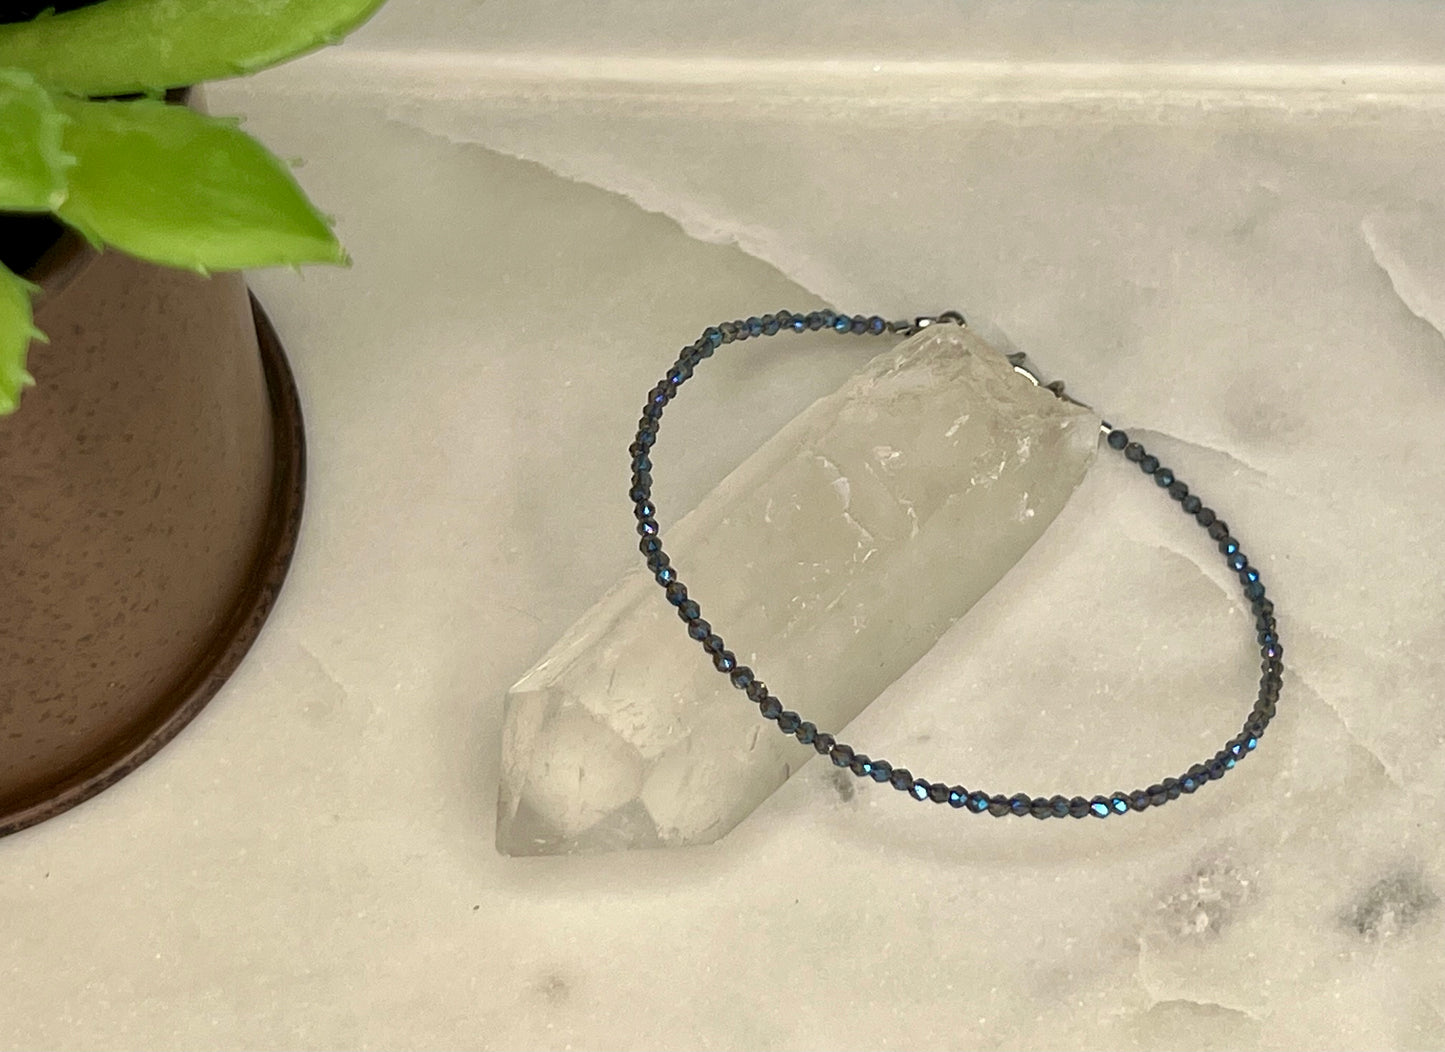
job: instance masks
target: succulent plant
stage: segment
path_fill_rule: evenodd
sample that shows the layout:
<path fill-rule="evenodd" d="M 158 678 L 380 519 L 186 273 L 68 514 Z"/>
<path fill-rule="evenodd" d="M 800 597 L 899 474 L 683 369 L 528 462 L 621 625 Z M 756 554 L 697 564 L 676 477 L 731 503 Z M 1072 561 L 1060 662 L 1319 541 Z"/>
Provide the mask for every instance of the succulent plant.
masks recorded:
<path fill-rule="evenodd" d="M 247 74 L 339 40 L 372 15 L 382 0 L 102 0 L 87 6 L 0 25 L 0 238 L 8 218 L 49 214 L 96 245 L 169 266 L 204 272 L 284 264 L 347 261 L 327 219 L 309 202 L 284 163 L 239 129 L 238 120 L 208 116 L 162 100 L 167 90 Z M 34 287 L 0 264 L 0 415 L 13 411 L 31 379 L 24 366 L 30 341 L 45 338 L 34 327 L 31 304 Z"/>

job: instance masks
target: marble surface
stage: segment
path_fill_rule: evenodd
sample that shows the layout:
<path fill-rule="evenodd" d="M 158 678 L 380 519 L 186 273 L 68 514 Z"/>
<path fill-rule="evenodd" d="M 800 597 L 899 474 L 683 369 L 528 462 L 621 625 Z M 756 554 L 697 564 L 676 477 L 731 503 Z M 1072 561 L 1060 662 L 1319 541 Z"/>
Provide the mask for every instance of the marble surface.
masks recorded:
<path fill-rule="evenodd" d="M 338 219 L 354 268 L 254 278 L 292 353 L 309 415 L 315 481 L 295 574 L 255 653 L 206 714 L 142 771 L 65 817 L 0 842 L 0 1046 L 318 1047 L 1437 1048 L 1445 1046 L 1445 969 L 1441 969 L 1445 699 L 1445 499 L 1444 78 L 1441 9 L 1405 4 L 1375 26 L 1376 5 L 1329 4 L 1296 63 L 1273 67 L 1268 46 L 1239 44 L 1251 64 L 1209 63 L 1249 33 L 1203 26 L 1197 64 L 1159 42 L 1093 68 L 1033 64 L 1014 77 L 982 43 L 957 67 L 875 63 L 803 68 L 629 66 L 625 47 L 579 66 L 554 42 L 403 37 L 405 9 L 336 52 L 210 95 L 286 156 L 305 157 L 300 179 Z M 1026 823 L 974 819 L 844 783 L 815 760 L 721 842 L 700 849 L 509 860 L 492 848 L 503 692 L 637 557 L 617 462 L 646 387 L 701 321 L 818 300 L 886 315 L 960 306 L 995 343 L 1018 349 L 1148 442 L 1227 517 L 1272 582 L 1292 671 L 1278 719 L 1256 757 L 1190 801 L 1123 821 Z M 849 728 L 858 745 L 921 768 L 1021 789 L 1102 777 L 1101 789 L 1145 783 L 1216 748 L 1248 710 L 1254 678 L 1249 621 L 1205 539 L 1124 464 L 1104 457 L 1025 560 Z M 669 504 L 689 507 L 770 434 L 867 359 L 866 345 L 779 354 L 766 342 L 716 362 L 688 470 L 668 476 Z M 1085 5 L 1035 5 L 1040 24 L 1071 18 Z M 1335 84 L 1351 53 L 1363 56 L 1362 82 Z M 410 5 L 438 26 L 447 7 Z"/>

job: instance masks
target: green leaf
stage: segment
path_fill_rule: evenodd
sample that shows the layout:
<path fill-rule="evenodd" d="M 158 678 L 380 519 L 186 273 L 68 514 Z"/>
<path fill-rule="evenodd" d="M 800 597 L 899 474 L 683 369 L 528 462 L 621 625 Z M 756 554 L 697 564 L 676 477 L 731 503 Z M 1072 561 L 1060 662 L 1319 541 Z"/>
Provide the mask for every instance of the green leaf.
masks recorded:
<path fill-rule="evenodd" d="M 31 339 L 43 339 L 43 335 L 34 328 L 30 297 L 34 287 L 0 264 L 0 417 L 9 414 L 17 408 L 21 389 L 34 384 L 33 379 L 25 368 L 26 357 Z"/>
<path fill-rule="evenodd" d="M 98 96 L 157 91 L 251 72 L 339 40 L 373 15 L 383 0 L 107 0 L 89 7 L 0 27 L 0 65 L 28 69 L 43 82 L 78 95 Z"/>
<path fill-rule="evenodd" d="M 65 197 L 66 170 L 74 160 L 62 148 L 63 117 L 56 109 L 48 92 L 29 74 L 18 70 L 0 69 L 0 126 L 5 132 L 0 138 L 0 209 L 11 211 L 50 211 L 59 206 Z"/>
<path fill-rule="evenodd" d="M 94 102 L 57 100 L 69 121 L 63 142 L 78 161 L 70 173 L 68 195 L 56 214 L 91 240 L 164 265 L 206 271 L 313 262 L 345 263 L 347 258 L 323 217 L 312 206 L 285 165 L 237 127 L 236 123 L 156 101 Z"/>

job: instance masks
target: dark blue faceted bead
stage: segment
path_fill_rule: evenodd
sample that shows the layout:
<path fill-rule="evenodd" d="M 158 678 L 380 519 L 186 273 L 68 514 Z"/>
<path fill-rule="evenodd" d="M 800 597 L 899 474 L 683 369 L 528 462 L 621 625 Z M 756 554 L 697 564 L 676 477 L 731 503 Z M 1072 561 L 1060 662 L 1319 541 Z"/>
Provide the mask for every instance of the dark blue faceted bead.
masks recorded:
<path fill-rule="evenodd" d="M 1216 518 L 1207 529 L 1207 533 L 1210 538 L 1216 541 L 1222 541 L 1229 537 L 1229 532 L 1228 525 L 1222 520 Z"/>
<path fill-rule="evenodd" d="M 676 581 L 678 576 L 674 568 L 669 566 L 665 566 L 658 569 L 655 574 L 655 579 L 659 585 L 666 586 Z"/>
<path fill-rule="evenodd" d="M 1068 808 L 1068 813 L 1071 817 L 1078 818 L 1087 817 L 1090 813 L 1090 801 L 1080 796 L 1076 796 L 1069 801 Z"/>
<path fill-rule="evenodd" d="M 1222 778 L 1226 770 L 1224 762 L 1216 757 L 1207 762 L 1205 766 L 1211 780 L 1217 780 Z"/>
<path fill-rule="evenodd" d="M 929 800 L 936 803 L 943 803 L 948 802 L 950 793 L 949 787 L 940 782 L 938 783 L 928 783 L 927 795 Z"/>
<path fill-rule="evenodd" d="M 816 331 L 822 328 L 825 323 L 821 312 L 810 312 L 806 318 L 806 323 L 809 330 Z"/>
<path fill-rule="evenodd" d="M 1187 485 L 1177 479 L 1167 487 L 1167 491 L 1172 499 L 1182 502 L 1187 499 L 1189 492 Z"/>
<path fill-rule="evenodd" d="M 769 314 L 762 317 L 761 335 L 771 336 L 776 335 L 779 330 L 779 323 L 777 319 L 774 315 Z"/>
<path fill-rule="evenodd" d="M 1167 791 L 1162 784 L 1157 784 L 1149 787 L 1146 791 L 1151 806 L 1161 806 L 1169 801 L 1169 797 Z"/>
<path fill-rule="evenodd" d="M 735 320 L 733 324 L 736 340 L 741 341 L 748 339 L 750 334 L 745 320 Z"/>
<path fill-rule="evenodd" d="M 903 790 L 907 792 L 917 800 L 922 801 L 929 800 L 930 783 L 923 779 L 916 779 Z"/>
<path fill-rule="evenodd" d="M 634 485 L 629 491 L 629 498 L 635 502 L 640 502 L 647 501 L 650 497 L 650 487 L 639 485 Z"/>
<path fill-rule="evenodd" d="M 785 328 L 789 327 L 793 319 L 792 313 L 787 310 L 779 310 L 775 315 L 780 327 Z"/>
<path fill-rule="evenodd" d="M 634 473 L 650 472 L 653 466 L 649 456 L 646 452 L 641 452 L 633 455 L 631 466 Z"/>
<path fill-rule="evenodd" d="M 1200 784 L 1200 779 L 1194 775 L 1186 772 L 1179 780 L 1180 787 L 1182 792 L 1190 794 L 1194 793 L 1198 788 Z"/>
<path fill-rule="evenodd" d="M 1243 571 L 1248 565 L 1248 561 L 1246 556 L 1240 551 L 1236 550 L 1229 554 L 1226 561 L 1228 566 L 1235 571 Z"/>
<path fill-rule="evenodd" d="M 801 723 L 801 718 L 798 713 L 789 710 L 785 710 L 777 717 L 778 727 L 780 731 L 786 734 L 795 734 Z"/>
<path fill-rule="evenodd" d="M 1242 583 L 1247 585 L 1260 581 L 1260 575 L 1258 570 L 1251 566 L 1247 566 L 1239 572 L 1239 576 Z"/>
<path fill-rule="evenodd" d="M 715 327 L 709 327 L 702 333 L 702 339 L 715 348 L 721 345 L 723 341 L 723 335 L 719 328 Z"/>
<path fill-rule="evenodd" d="M 1127 433 L 1121 430 L 1116 429 L 1109 432 L 1107 439 L 1107 444 L 1116 451 L 1123 450 L 1128 443 L 1128 438 Z"/>
<path fill-rule="evenodd" d="M 1137 463 L 1143 460 L 1146 453 L 1145 449 L 1140 443 L 1134 442 L 1128 442 L 1124 450 L 1124 455 L 1127 460 Z"/>
<path fill-rule="evenodd" d="M 995 794 L 989 797 L 988 809 L 989 814 L 996 817 L 1001 817 L 1009 814 L 1011 809 L 1010 803 L 1008 799 L 1000 794 Z"/>
<path fill-rule="evenodd" d="M 890 784 L 896 789 L 903 791 L 911 790 L 914 780 L 910 772 L 905 768 L 895 768 L 892 772 L 889 778 Z"/>
<path fill-rule="evenodd" d="M 1237 737 L 1228 743 L 1225 750 L 1233 760 L 1237 761 L 1245 755 L 1247 751 L 1242 737 Z"/>
<path fill-rule="evenodd" d="M 700 617 L 700 608 L 696 601 L 687 599 L 677 606 L 677 611 L 680 619 L 686 622 L 690 622 Z"/>
<path fill-rule="evenodd" d="M 703 649 L 710 654 L 716 654 L 721 652 L 726 648 L 723 639 L 714 633 L 702 640 Z"/>
<path fill-rule="evenodd" d="M 645 556 L 662 550 L 662 543 L 659 537 L 655 536 L 643 536 L 639 543 L 639 549 Z"/>
<path fill-rule="evenodd" d="M 656 510 L 655 506 L 648 499 L 644 498 L 637 501 L 634 508 L 634 516 L 640 520 L 655 518 Z"/>
<path fill-rule="evenodd" d="M 1032 816 L 1038 819 L 1045 819 L 1052 816 L 1052 809 L 1050 801 L 1045 798 L 1039 797 L 1031 799 L 1029 812 Z"/>
<path fill-rule="evenodd" d="M 1100 818 L 1108 818 L 1112 812 L 1112 808 L 1108 799 L 1102 796 L 1095 796 L 1089 803 L 1089 813 L 1095 817 Z"/>
<path fill-rule="evenodd" d="M 1070 813 L 1070 800 L 1060 795 L 1055 795 L 1048 800 L 1050 811 L 1052 816 L 1057 818 L 1068 817 Z"/>
<path fill-rule="evenodd" d="M 1210 775 L 1206 766 L 1202 764 L 1195 764 L 1190 767 L 1185 778 L 1192 778 L 1195 782 L 1197 788 L 1210 780 Z"/>
<path fill-rule="evenodd" d="M 667 378 L 670 383 L 675 386 L 679 386 L 689 378 L 692 374 L 692 366 L 687 366 L 679 365 L 673 367 L 667 374 Z"/>
<path fill-rule="evenodd" d="M 659 549 L 658 550 L 648 554 L 646 558 L 646 565 L 651 569 L 655 571 L 670 566 L 670 558 L 663 550 Z"/>
<path fill-rule="evenodd" d="M 1265 588 L 1261 582 L 1254 582 L 1244 587 L 1244 594 L 1252 600 L 1263 598 L 1265 594 Z"/>
<path fill-rule="evenodd" d="M 799 727 L 796 733 L 797 740 L 803 744 L 811 744 L 814 742 L 818 732 L 816 727 L 813 723 L 804 721 Z"/>
<path fill-rule="evenodd" d="M 702 641 L 710 633 L 711 627 L 707 621 L 699 619 L 688 622 L 688 633 L 691 638 L 696 641 Z"/>
<path fill-rule="evenodd" d="M 643 409 L 641 419 L 650 422 L 655 422 L 659 421 L 663 414 L 664 405 L 650 402 Z"/>
<path fill-rule="evenodd" d="M 1016 816 L 1025 816 L 1029 814 L 1032 803 L 1032 799 L 1025 794 L 1019 793 L 1009 798 L 1009 805 L 1010 813 Z"/>
<path fill-rule="evenodd" d="M 721 672 L 730 672 L 736 665 L 736 657 L 730 650 L 723 650 L 713 655 L 713 662 L 716 669 Z"/>
<path fill-rule="evenodd" d="M 1252 752 L 1258 747 L 1258 735 L 1251 731 L 1246 731 L 1243 737 L 1244 748 L 1246 752 Z"/>
<path fill-rule="evenodd" d="M 855 753 L 854 757 L 848 768 L 856 775 L 860 777 L 871 776 L 872 772 L 872 760 L 865 754 Z"/>
<path fill-rule="evenodd" d="M 655 537 L 660 533 L 657 521 L 651 519 L 647 519 L 638 522 L 637 527 L 637 531 L 640 536 L 647 537 Z"/>
<path fill-rule="evenodd" d="M 967 807 L 972 813 L 981 814 L 990 810 L 990 798 L 987 794 L 980 791 L 976 791 L 969 794 L 967 802 Z"/>
<path fill-rule="evenodd" d="M 1181 507 L 1184 512 L 1189 515 L 1195 515 L 1202 507 L 1202 503 L 1198 497 L 1193 495 L 1186 495 L 1181 502 Z"/>
<path fill-rule="evenodd" d="M 861 335 L 867 333 L 868 321 L 866 317 L 860 315 L 852 317 L 851 324 L 851 333 Z"/>
<path fill-rule="evenodd" d="M 1222 764 L 1226 770 L 1232 769 L 1236 766 L 1237 760 L 1227 749 L 1217 752 L 1213 762 L 1217 762 Z"/>
<path fill-rule="evenodd" d="M 1175 478 L 1172 470 L 1166 467 L 1159 467 L 1152 473 L 1156 484 L 1162 488 L 1166 488 L 1173 484 Z"/>
<path fill-rule="evenodd" d="M 770 695 L 765 697 L 758 702 L 761 715 L 765 718 L 771 720 L 778 720 L 784 711 L 780 702 L 778 699 Z"/>
<path fill-rule="evenodd" d="M 887 760 L 872 760 L 870 775 L 875 782 L 882 783 L 890 782 L 893 770 L 891 765 Z"/>
<path fill-rule="evenodd" d="M 1261 656 L 1267 660 L 1278 660 L 1282 659 L 1283 649 L 1282 645 L 1276 641 L 1264 646 L 1261 651 Z"/>
<path fill-rule="evenodd" d="M 755 679 L 743 689 L 750 700 L 761 703 L 766 698 L 770 696 L 766 686 L 762 681 Z"/>
<path fill-rule="evenodd" d="M 844 744 L 835 744 L 828 754 L 831 761 L 836 767 L 845 768 L 850 766 L 854 757 L 854 752 L 851 747 Z"/>
<path fill-rule="evenodd" d="M 812 744 L 817 753 L 826 755 L 830 752 L 836 743 L 834 736 L 826 732 L 817 732 Z"/>
<path fill-rule="evenodd" d="M 804 331 L 808 328 L 808 318 L 801 315 L 794 315 L 790 322 L 790 328 L 796 333 L 800 333 Z"/>
<path fill-rule="evenodd" d="M 1216 513 L 1208 507 L 1204 507 L 1195 512 L 1196 522 L 1202 527 L 1210 527 L 1216 520 Z"/>
<path fill-rule="evenodd" d="M 1140 469 L 1147 475 L 1151 475 L 1159 468 L 1160 464 L 1159 460 L 1154 456 L 1146 454 L 1139 462 Z"/>
<path fill-rule="evenodd" d="M 966 805 L 968 798 L 968 792 L 963 786 L 955 785 L 948 790 L 947 801 L 952 808 L 961 809 Z"/>
<path fill-rule="evenodd" d="M 1125 794 L 1121 793 L 1117 793 L 1110 797 L 1110 805 L 1113 812 L 1121 815 L 1126 813 L 1130 808 L 1130 804 L 1129 797 Z"/>
<path fill-rule="evenodd" d="M 851 329 L 852 323 L 851 318 L 845 315 L 835 315 L 831 320 L 831 326 L 835 332 L 842 333 L 848 333 Z"/>
<path fill-rule="evenodd" d="M 1148 793 L 1143 790 L 1136 790 L 1129 794 L 1128 800 L 1130 808 L 1135 811 L 1142 811 L 1146 809 L 1150 806 L 1150 798 Z"/>
<path fill-rule="evenodd" d="M 751 316 L 746 321 L 745 325 L 749 336 L 756 337 L 762 335 L 764 330 L 764 325 L 761 319 L 756 316 Z"/>
<path fill-rule="evenodd" d="M 874 315 L 868 319 L 868 330 L 871 335 L 881 335 L 887 331 L 887 322 L 882 317 Z"/>
<path fill-rule="evenodd" d="M 1162 784 L 1166 792 L 1166 796 L 1168 800 L 1173 800 L 1179 797 L 1181 790 L 1179 781 L 1174 778 L 1165 778 Z"/>
<path fill-rule="evenodd" d="M 685 585 L 680 582 L 676 582 L 666 588 L 665 594 L 668 601 L 674 605 L 680 605 L 687 597 L 688 593 Z"/>
<path fill-rule="evenodd" d="M 733 686 L 739 689 L 746 689 L 754 680 L 754 676 L 752 670 L 747 666 L 743 665 L 739 665 L 731 670 L 729 677 Z"/>
<path fill-rule="evenodd" d="M 640 430 L 634 443 L 644 449 L 652 447 L 655 443 L 656 437 L 656 432 L 652 430 Z"/>

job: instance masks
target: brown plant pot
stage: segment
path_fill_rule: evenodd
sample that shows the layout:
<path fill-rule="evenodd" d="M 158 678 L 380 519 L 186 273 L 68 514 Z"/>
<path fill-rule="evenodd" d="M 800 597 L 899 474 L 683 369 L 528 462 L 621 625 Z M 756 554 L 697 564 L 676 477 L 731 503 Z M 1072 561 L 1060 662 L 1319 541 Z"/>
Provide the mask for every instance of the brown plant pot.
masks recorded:
<path fill-rule="evenodd" d="M 217 691 L 255 639 L 285 576 L 299 529 L 304 476 L 304 443 L 298 399 L 280 343 L 237 273 L 204 278 L 111 253 L 98 254 L 67 236 L 27 276 L 41 285 L 36 321 L 51 343 L 32 345 L 29 366 L 37 381 L 14 415 L 0 419 L 0 837 L 50 817 L 92 796 L 136 768 L 182 729 Z"/>

